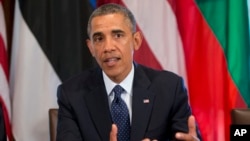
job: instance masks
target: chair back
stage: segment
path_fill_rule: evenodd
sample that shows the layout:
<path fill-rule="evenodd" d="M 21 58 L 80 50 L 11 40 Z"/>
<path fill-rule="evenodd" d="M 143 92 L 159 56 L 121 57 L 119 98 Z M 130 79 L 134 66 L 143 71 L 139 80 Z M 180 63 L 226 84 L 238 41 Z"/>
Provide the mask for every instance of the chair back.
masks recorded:
<path fill-rule="evenodd" d="M 58 109 L 49 109 L 49 125 L 50 137 L 50 141 L 56 141 L 57 126 L 58 116 Z"/>
<path fill-rule="evenodd" d="M 249 124 L 250 126 L 250 109 L 232 109 L 231 112 L 232 124 Z"/>

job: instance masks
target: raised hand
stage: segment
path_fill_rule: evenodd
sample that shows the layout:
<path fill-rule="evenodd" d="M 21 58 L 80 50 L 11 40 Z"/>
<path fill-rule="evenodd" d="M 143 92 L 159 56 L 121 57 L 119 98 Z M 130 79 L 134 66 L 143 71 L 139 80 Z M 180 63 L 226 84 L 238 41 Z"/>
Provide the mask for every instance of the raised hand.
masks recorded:
<path fill-rule="evenodd" d="M 118 129 L 116 125 L 114 124 L 112 124 L 110 135 L 110 141 L 117 141 L 117 137 Z"/>
<path fill-rule="evenodd" d="M 191 115 L 188 120 L 188 123 L 189 133 L 187 133 L 177 132 L 175 136 L 176 138 L 176 139 L 180 140 L 189 141 L 200 141 L 198 137 L 197 138 L 196 128 L 195 119 L 193 115 Z"/>

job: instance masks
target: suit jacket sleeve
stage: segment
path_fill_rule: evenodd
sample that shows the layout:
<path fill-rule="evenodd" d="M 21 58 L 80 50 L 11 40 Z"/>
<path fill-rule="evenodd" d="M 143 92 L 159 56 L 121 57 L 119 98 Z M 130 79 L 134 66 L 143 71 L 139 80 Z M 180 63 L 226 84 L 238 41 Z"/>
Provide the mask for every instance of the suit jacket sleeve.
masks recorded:
<path fill-rule="evenodd" d="M 173 109 L 173 113 L 172 111 L 173 117 L 171 122 L 172 124 L 172 136 L 175 136 L 175 133 L 178 132 L 184 132 L 188 133 L 188 119 L 191 114 L 192 114 L 190 106 L 188 102 L 189 101 L 188 98 L 187 90 L 186 89 L 183 82 L 183 79 L 179 79 L 178 83 L 177 84 L 176 94 L 174 99 Z M 200 133 L 200 132 L 197 125 L 196 126 L 197 136 L 201 141 L 202 139 Z"/>
<path fill-rule="evenodd" d="M 76 118 L 72 112 L 74 111 L 72 110 L 65 91 L 62 86 L 59 86 L 58 88 L 58 92 L 57 92 L 59 109 L 58 116 L 57 136 L 57 141 L 82 141 L 82 140 L 78 125 L 77 124 L 75 118 Z"/>
<path fill-rule="evenodd" d="M 4 118 L 2 110 L 2 108 L 0 105 L 0 141 L 7 141 L 5 129 Z"/>
<path fill-rule="evenodd" d="M 171 121 L 172 125 L 172 132 L 174 133 L 173 135 L 177 132 L 181 131 L 184 132 L 188 132 L 188 128 L 187 124 L 188 118 L 191 114 L 191 110 L 189 105 L 188 102 L 188 98 L 186 89 L 184 86 L 183 81 L 184 80 L 180 79 L 179 80 L 176 87 L 176 92 L 174 96 L 174 101 L 172 111 L 171 113 L 172 117 Z"/>

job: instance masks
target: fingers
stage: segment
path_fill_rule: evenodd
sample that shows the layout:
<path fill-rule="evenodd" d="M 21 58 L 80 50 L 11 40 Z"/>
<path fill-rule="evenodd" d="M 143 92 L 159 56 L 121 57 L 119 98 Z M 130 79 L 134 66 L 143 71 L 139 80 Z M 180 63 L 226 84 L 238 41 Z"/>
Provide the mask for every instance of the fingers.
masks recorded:
<path fill-rule="evenodd" d="M 116 125 L 114 124 L 112 124 L 110 135 L 110 141 L 117 141 L 117 137 L 118 129 Z"/>
<path fill-rule="evenodd" d="M 177 138 L 175 139 L 181 140 L 190 141 L 194 141 L 193 136 L 189 134 L 178 132 L 177 132 L 175 136 Z"/>
<path fill-rule="evenodd" d="M 179 132 L 177 133 L 176 133 L 175 137 L 177 137 L 175 138 L 179 140 L 190 141 L 200 141 L 198 137 L 196 136 L 192 136 L 194 135 Z"/>
<path fill-rule="evenodd" d="M 199 141 L 199 139 L 197 137 L 196 128 L 195 119 L 193 115 L 191 115 L 188 120 L 188 125 L 189 133 L 184 133 L 180 132 L 176 133 L 176 136 L 175 134 L 176 139 L 180 140 L 191 141 Z"/>
<path fill-rule="evenodd" d="M 141 140 L 143 141 L 150 141 L 150 139 L 146 138 L 146 139 Z"/>
<path fill-rule="evenodd" d="M 154 139 L 155 140 L 151 140 L 147 138 L 142 140 L 143 141 L 158 141 Z"/>
<path fill-rule="evenodd" d="M 193 136 L 197 136 L 196 130 L 195 117 L 192 115 L 191 115 L 188 120 L 188 122 L 189 134 L 191 134 Z"/>
<path fill-rule="evenodd" d="M 117 137 L 118 129 L 116 125 L 114 124 L 112 124 L 110 135 L 110 141 L 117 141 Z M 151 140 L 147 138 L 142 140 L 143 141 L 158 141 L 154 139 L 155 140 Z"/>

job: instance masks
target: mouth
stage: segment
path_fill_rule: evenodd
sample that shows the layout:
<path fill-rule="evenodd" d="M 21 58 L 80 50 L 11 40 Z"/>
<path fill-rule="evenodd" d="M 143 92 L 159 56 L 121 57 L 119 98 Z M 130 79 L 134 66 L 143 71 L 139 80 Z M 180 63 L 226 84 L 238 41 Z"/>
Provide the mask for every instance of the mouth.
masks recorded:
<path fill-rule="evenodd" d="M 115 65 L 120 59 L 119 57 L 111 57 L 113 58 L 108 58 L 104 60 L 104 62 L 107 66 L 111 67 Z"/>

